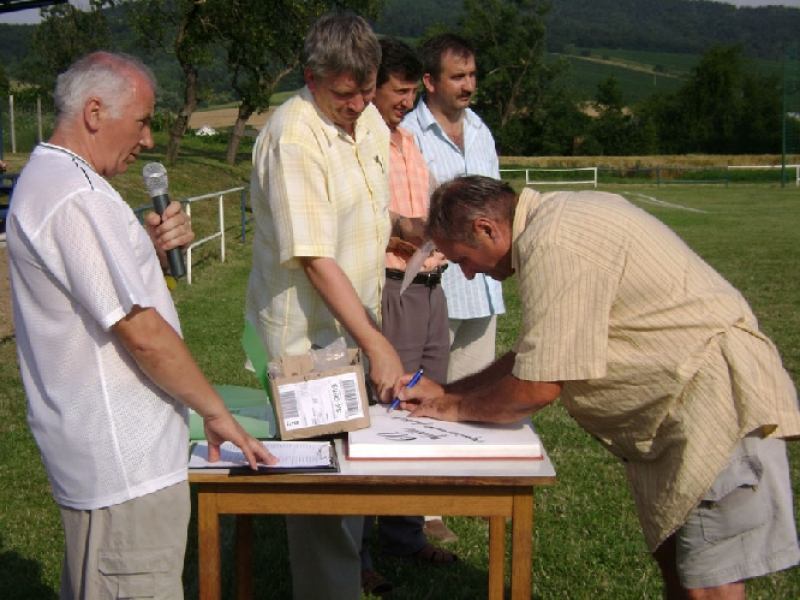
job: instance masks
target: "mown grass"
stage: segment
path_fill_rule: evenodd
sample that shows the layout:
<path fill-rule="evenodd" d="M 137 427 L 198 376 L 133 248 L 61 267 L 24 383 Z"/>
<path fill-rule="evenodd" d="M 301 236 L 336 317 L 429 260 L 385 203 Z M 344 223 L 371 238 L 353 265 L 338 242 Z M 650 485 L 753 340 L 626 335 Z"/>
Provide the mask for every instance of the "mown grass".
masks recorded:
<path fill-rule="evenodd" d="M 646 549 L 620 465 L 570 419 L 558 404 L 535 415 L 535 423 L 555 466 L 559 478 L 556 486 L 536 489 L 532 598 L 659 598 L 663 593 L 658 572 Z M 610 186 L 664 221 L 746 295 L 765 330 L 775 340 L 795 381 L 800 381 L 800 214 L 800 190 L 765 186 L 685 186 L 669 188 Z M 0 340 L 0 483 L 0 599 L 56 599 L 62 552 L 61 526 L 38 453 L 25 422 L 25 398 L 17 369 L 14 338 Z M 257 386 L 254 376 L 243 369 L 244 356 L 238 342 L 243 322 L 244 295 L 250 264 L 250 244 L 241 245 L 236 215 L 229 226 L 226 263 L 221 263 L 213 242 L 194 265 L 194 285 L 180 285 L 174 295 L 188 346 L 212 382 Z M 447 518 L 448 524 L 461 538 L 452 548 L 463 558 L 457 567 L 439 568 L 387 561 L 374 553 L 377 568 L 396 585 L 394 599 L 481 599 L 487 594 L 487 522 L 470 518 Z M 246 183 L 250 167 L 246 162 L 231 168 L 220 161 L 223 150 L 187 146 L 179 165 L 169 168 L 172 197 L 195 195 Z M 291 584 L 283 518 L 255 517 L 255 588 L 259 597 L 291 598 Z M 800 598 L 800 570 L 794 569 L 748 584 L 749 598 Z M 513 278 L 504 284 L 508 311 L 499 321 L 498 354 L 512 346 L 521 317 Z M 148 202 L 141 188 L 140 169 L 145 161 L 163 159 L 163 143 L 128 174 L 114 180 L 133 207 Z M 233 518 L 223 518 L 224 598 L 235 598 Z M 197 540 L 194 520 L 191 525 L 184 577 L 187 599 L 197 598 Z M 790 444 L 794 486 L 800 490 L 800 448 Z M 207 221 L 217 218 L 197 210 L 193 219 L 196 229 L 211 228 Z"/>

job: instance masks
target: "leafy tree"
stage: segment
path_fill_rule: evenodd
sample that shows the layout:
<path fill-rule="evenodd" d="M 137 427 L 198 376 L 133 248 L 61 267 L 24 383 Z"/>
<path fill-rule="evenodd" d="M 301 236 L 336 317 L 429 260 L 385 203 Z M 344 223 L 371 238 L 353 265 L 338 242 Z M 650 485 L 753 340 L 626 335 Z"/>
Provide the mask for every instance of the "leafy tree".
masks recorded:
<path fill-rule="evenodd" d="M 438 0 L 434 2 L 427 0 L 385 0 L 379 19 L 373 26 L 377 33 L 399 37 L 416 38 L 423 37 L 431 27 L 438 24 L 442 26 L 447 30 L 451 30 L 456 27 L 464 12 L 463 0 Z"/>
<path fill-rule="evenodd" d="M 267 2 L 260 0 L 208 0 L 208 9 L 217 39 L 225 49 L 227 66 L 232 74 L 232 87 L 240 99 L 236 120 L 226 153 L 226 160 L 234 165 L 239 144 L 248 119 L 256 112 L 263 112 L 269 108 L 269 101 L 277 85 L 297 67 L 302 46 L 308 30 L 315 20 L 325 12 L 334 9 L 348 8 L 368 16 L 377 14 L 377 2 L 373 0 L 305 0 L 274 0 Z"/>
<path fill-rule="evenodd" d="M 566 61 L 559 60 L 550 62 L 545 61 L 545 30 L 543 19 L 550 5 L 542 0 L 465 0 L 465 15 L 461 22 L 461 33 L 475 44 L 479 79 L 475 102 L 475 107 L 492 130 L 501 153 L 519 155 L 532 154 L 537 147 L 541 148 L 546 144 L 541 136 L 553 130 L 547 124 L 553 117 L 552 109 L 565 110 L 570 103 L 564 99 L 570 96 L 562 78 L 568 68 Z M 555 145 L 564 146 L 563 138 Z"/>
<path fill-rule="evenodd" d="M 686 136 L 687 150 L 715 153 L 725 152 L 731 145 L 737 134 L 736 125 L 740 122 L 744 105 L 741 93 L 743 59 L 741 55 L 741 46 L 715 46 L 703 55 L 701 60 L 693 69 L 686 83 L 678 92 L 682 113 L 682 123 Z"/>
<path fill-rule="evenodd" d="M 782 107 L 778 77 L 758 75 L 747 63 L 742 54 L 742 45 L 715 46 L 708 51 L 692 71 L 685 84 L 675 94 L 655 95 L 647 99 L 636 108 L 636 115 L 653 123 L 658 132 L 659 151 L 672 154 L 689 153 L 767 153 L 780 151 Z"/>
<path fill-rule="evenodd" d="M 592 120 L 588 137 L 581 149 L 581 154 L 598 155 L 622 155 L 627 154 L 627 139 L 630 128 L 630 117 L 624 113 L 625 102 L 623 93 L 615 76 L 612 75 L 605 80 L 598 83 L 597 97 L 592 106 L 597 114 Z"/>
<path fill-rule="evenodd" d="M 82 11 L 68 3 L 40 9 L 44 19 L 35 30 L 31 45 L 31 55 L 20 77 L 25 82 L 38 86 L 44 95 L 51 95 L 54 88 L 57 75 L 65 70 L 77 59 L 90 52 L 110 47 L 110 30 L 102 8 L 103 0 L 90 0 L 90 11 Z"/>
<path fill-rule="evenodd" d="M 541 16 L 548 10 L 547 5 L 536 0 L 465 0 L 466 15 L 462 22 L 462 33 L 475 44 L 482 73 L 480 99 L 484 105 L 491 106 L 501 129 L 519 112 L 539 70 L 544 68 L 544 42 L 545 30 Z"/>
<path fill-rule="evenodd" d="M 738 126 L 738 144 L 735 150 L 739 153 L 779 153 L 781 148 L 783 108 L 781 82 L 777 76 L 760 76 L 746 70 L 741 86 L 744 102 L 743 117 Z"/>
<path fill-rule="evenodd" d="M 627 109 L 623 93 L 616 76 L 612 75 L 598 84 L 597 96 L 594 106 L 597 116 L 592 120 L 586 142 L 581 148 L 581 154 L 620 156 L 651 153 L 656 147 L 655 129 L 650 121 L 637 118 Z"/>
<path fill-rule="evenodd" d="M 204 0 L 127 0 L 125 4 L 131 23 L 141 44 L 146 50 L 160 49 L 173 54 L 180 65 L 183 76 L 183 101 L 171 129 L 166 159 L 167 164 L 174 164 L 178 156 L 181 142 L 193 113 L 196 109 L 201 95 L 199 73 L 200 67 L 212 64 L 214 57 L 213 48 L 214 38 L 208 3 Z"/>
<path fill-rule="evenodd" d="M 525 133 L 530 143 L 526 155 L 559 156 L 571 156 L 579 153 L 582 141 L 590 125 L 591 118 L 581 109 L 579 104 L 575 102 L 574 96 L 566 89 L 562 89 L 559 93 L 554 93 L 548 101 L 546 110 L 542 111 L 540 117 L 537 121 L 528 121 Z"/>
<path fill-rule="evenodd" d="M 653 138 L 654 149 L 652 153 L 669 154 L 677 154 L 681 153 L 677 148 L 684 147 L 679 138 L 677 123 L 681 116 L 681 110 L 676 93 L 656 92 L 638 103 L 633 109 L 634 116 L 642 122 L 647 124 L 654 133 Z"/>
<path fill-rule="evenodd" d="M 0 62 L 0 102 L 4 99 L 9 95 L 10 91 L 10 83 L 5 71 L 5 68 L 2 62 Z"/>
<path fill-rule="evenodd" d="M 624 94 L 615 75 L 613 74 L 605 80 L 598 83 L 597 98 L 595 105 L 596 109 L 601 113 L 613 111 L 614 112 L 622 112 L 625 106 Z"/>

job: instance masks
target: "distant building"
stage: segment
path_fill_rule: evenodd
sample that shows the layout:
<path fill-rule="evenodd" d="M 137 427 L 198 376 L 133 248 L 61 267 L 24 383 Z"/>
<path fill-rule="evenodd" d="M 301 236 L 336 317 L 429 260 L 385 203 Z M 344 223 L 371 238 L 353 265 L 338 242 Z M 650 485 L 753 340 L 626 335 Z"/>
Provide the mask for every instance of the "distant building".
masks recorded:
<path fill-rule="evenodd" d="M 200 136 L 213 136 L 219 134 L 216 130 L 207 124 L 205 124 L 197 130 L 196 129 L 195 135 Z"/>

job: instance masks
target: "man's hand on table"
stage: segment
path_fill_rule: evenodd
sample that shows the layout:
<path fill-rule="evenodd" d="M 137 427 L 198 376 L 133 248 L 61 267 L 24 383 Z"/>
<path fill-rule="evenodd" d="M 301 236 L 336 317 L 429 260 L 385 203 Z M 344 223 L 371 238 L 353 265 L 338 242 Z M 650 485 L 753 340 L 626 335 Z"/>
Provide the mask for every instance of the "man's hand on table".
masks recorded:
<path fill-rule="evenodd" d="M 230 441 L 242 450 L 252 470 L 257 470 L 259 462 L 266 465 L 274 465 L 278 463 L 278 459 L 267 450 L 262 442 L 249 435 L 229 412 L 216 417 L 209 417 L 204 419 L 204 428 L 208 445 L 208 461 L 212 463 L 220 460 L 220 445 L 226 441 Z"/>

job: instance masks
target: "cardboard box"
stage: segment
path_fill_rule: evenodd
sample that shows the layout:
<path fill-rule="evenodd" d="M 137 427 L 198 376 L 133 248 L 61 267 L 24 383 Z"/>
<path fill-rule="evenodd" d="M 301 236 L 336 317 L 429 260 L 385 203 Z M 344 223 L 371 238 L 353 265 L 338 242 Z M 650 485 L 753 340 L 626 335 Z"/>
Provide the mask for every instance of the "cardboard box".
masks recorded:
<path fill-rule="evenodd" d="M 351 365 L 318 372 L 314 371 L 311 359 L 309 355 L 281 357 L 284 376 L 274 378 L 270 375 L 270 387 L 281 439 L 286 440 L 303 439 L 351 431 L 368 427 L 370 423 L 366 387 L 360 352 L 355 349 L 348 349 Z"/>

